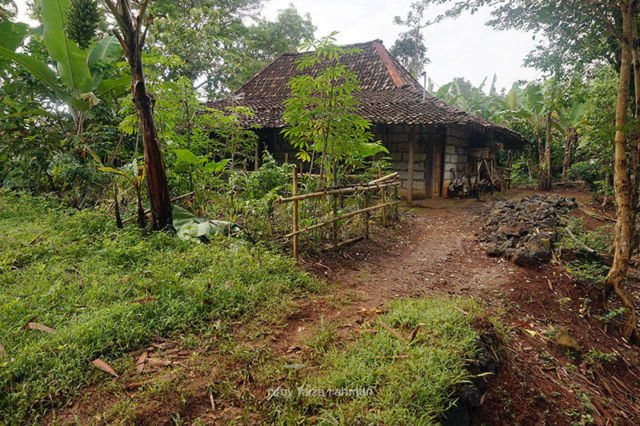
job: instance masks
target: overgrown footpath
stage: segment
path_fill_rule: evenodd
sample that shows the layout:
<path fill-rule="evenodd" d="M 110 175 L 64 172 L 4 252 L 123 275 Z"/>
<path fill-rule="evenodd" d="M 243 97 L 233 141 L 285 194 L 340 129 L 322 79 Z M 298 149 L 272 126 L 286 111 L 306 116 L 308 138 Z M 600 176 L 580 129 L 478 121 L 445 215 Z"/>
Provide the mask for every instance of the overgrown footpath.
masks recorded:
<path fill-rule="evenodd" d="M 310 276 L 294 267 L 291 260 L 259 246 L 253 246 L 238 239 L 219 239 L 207 245 L 185 242 L 167 233 L 144 235 L 133 227 L 116 231 L 110 218 L 98 212 L 59 209 L 54 201 L 6 192 L 0 194 L 0 371 L 0 418 L 9 424 L 33 421 L 48 410 L 63 403 L 81 387 L 106 375 L 91 362 L 102 360 L 118 372 L 128 366 L 121 358 L 128 352 L 149 342 L 152 337 L 200 327 L 214 321 L 226 323 L 251 316 L 260 310 L 285 306 L 294 299 L 319 289 L 320 285 Z"/>
<path fill-rule="evenodd" d="M 110 217 L 100 212 L 61 209 L 54 200 L 1 191 L 0 198 L 0 394 L 0 419 L 9 424 L 44 422 L 134 423 L 232 421 L 379 423 L 429 424 L 450 415 L 462 391 L 480 370 L 471 360 L 478 359 L 480 338 L 475 326 L 481 310 L 472 302 L 462 299 L 405 299 L 390 304 L 386 313 L 360 325 L 358 333 L 342 341 L 334 328 L 315 323 L 309 341 L 299 343 L 312 352 L 282 354 L 273 332 L 290 326 L 286 319 L 310 298 L 325 307 L 335 291 L 301 270 L 287 257 L 259 245 L 222 237 L 207 244 L 185 242 L 167 233 L 145 234 L 135 227 L 116 230 Z"/>

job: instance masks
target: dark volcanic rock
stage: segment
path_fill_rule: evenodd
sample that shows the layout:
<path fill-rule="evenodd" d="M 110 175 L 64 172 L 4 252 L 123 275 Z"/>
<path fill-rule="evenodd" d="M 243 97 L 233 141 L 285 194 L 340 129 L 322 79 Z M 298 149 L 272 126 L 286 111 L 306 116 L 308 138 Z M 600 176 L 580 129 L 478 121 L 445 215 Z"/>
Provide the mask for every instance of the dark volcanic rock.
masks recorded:
<path fill-rule="evenodd" d="M 523 199 L 517 202 L 496 202 L 485 224 L 487 246 L 486 255 L 493 257 L 507 257 L 520 266 L 534 267 L 550 260 L 552 256 L 552 247 L 558 236 L 557 229 L 560 222 L 559 217 L 577 206 L 575 199 L 569 199 L 561 197 L 541 195 L 534 195 Z"/>

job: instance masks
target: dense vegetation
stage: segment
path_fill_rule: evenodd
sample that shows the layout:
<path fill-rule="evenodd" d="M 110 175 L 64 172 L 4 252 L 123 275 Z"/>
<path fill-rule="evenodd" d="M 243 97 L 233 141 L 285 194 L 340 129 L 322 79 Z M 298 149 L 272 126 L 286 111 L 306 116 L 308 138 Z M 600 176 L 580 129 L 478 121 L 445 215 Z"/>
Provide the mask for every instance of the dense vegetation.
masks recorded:
<path fill-rule="evenodd" d="M 205 102 L 225 97 L 279 54 L 299 48 L 316 51 L 297 62 L 300 72 L 322 62 L 330 64 L 316 76 L 303 75 L 290 80 L 292 95 L 285 105 L 285 138 L 296 148 L 305 173 L 297 183 L 308 192 L 377 177 L 388 153 L 371 132 L 372 123 L 357 115 L 358 78 L 336 59 L 354 51 L 336 46 L 334 34 L 316 41 L 313 22 L 290 5 L 273 22 L 260 17 L 261 0 L 99 0 L 37 0 L 30 7 L 38 28 L 17 22 L 15 2 L 0 0 L 0 373 L 0 423 L 33 422 L 103 374 L 91 363 L 98 359 L 126 369 L 125 356 L 157 335 L 169 336 L 210 326 L 225 328 L 324 288 L 280 252 L 292 208 L 277 199 L 291 192 L 293 164 L 279 164 L 268 154 L 256 159 L 257 134 L 243 123 L 255 113 L 245 108 L 210 109 Z M 613 257 L 613 268 L 595 259 L 578 259 L 566 266 L 578 281 L 606 289 L 605 303 L 613 291 L 623 306 L 610 314 L 625 317 L 624 338 L 637 338 L 635 309 L 624 280 L 640 239 L 636 227 L 639 191 L 640 52 L 637 45 L 639 3 L 635 1 L 560 2 L 423 0 L 414 2 L 408 15 L 394 19 L 404 30 L 391 50 L 417 79 L 428 61 L 422 30 L 428 25 L 482 7 L 492 7 L 494 28 L 524 28 L 551 36 L 526 61 L 547 73 L 541 81 L 515 83 L 509 90 L 473 85 L 459 78 L 438 88 L 434 94 L 453 105 L 516 130 L 531 142 L 522 151 L 501 153 L 515 181 L 548 190 L 559 180 L 582 180 L 604 208 L 615 206 L 618 220 L 613 241 L 608 229 L 596 234 L 584 232 L 579 221 L 568 225 L 587 244 Z M 304 386 L 323 388 L 377 388 L 372 399 L 337 399 L 328 404 L 300 396 L 288 401 L 272 401 L 268 417 L 277 422 L 303 421 L 311 416 L 325 422 L 429 424 L 446 413 L 460 384 L 471 378 L 465 363 L 477 354 L 476 305 L 463 300 L 405 300 L 393 304 L 374 334 L 362 334 L 350 346 L 325 350 L 318 371 L 306 377 Z M 328 218 L 338 210 L 336 196 L 334 205 L 309 202 L 300 208 L 301 227 L 314 226 L 314 218 Z M 354 197 L 342 203 L 340 210 L 366 206 L 369 200 Z M 445 14 L 427 20 L 430 5 L 451 6 Z M 309 248 L 321 245 L 320 231 L 309 236 Z M 563 240 L 561 246 L 571 250 L 575 240 Z M 415 340 L 403 341 L 413 331 Z"/>

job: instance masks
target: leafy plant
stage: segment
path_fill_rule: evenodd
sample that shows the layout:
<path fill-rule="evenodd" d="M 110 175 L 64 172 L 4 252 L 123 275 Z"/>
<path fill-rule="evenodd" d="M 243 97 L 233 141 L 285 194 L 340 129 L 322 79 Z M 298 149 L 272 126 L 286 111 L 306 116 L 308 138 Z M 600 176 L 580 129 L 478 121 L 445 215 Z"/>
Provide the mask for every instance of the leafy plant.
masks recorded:
<path fill-rule="evenodd" d="M 357 49 L 347 49 L 334 45 L 335 33 L 329 36 L 304 46 L 315 51 L 302 56 L 297 62 L 297 69 L 305 74 L 292 78 L 289 83 L 292 93 L 291 98 L 285 102 L 284 120 L 288 126 L 281 132 L 299 152 L 297 156 L 301 161 L 319 165 L 321 178 L 325 179 L 328 185 L 335 181 L 339 164 L 343 164 L 355 167 L 363 165 L 363 161 L 379 154 L 389 152 L 378 142 L 374 142 L 374 136 L 370 131 L 372 124 L 355 112 L 358 104 L 355 94 L 359 87 L 356 74 L 340 62 L 340 57 L 356 53 Z M 317 75 L 310 74 L 310 70 L 318 70 Z"/>

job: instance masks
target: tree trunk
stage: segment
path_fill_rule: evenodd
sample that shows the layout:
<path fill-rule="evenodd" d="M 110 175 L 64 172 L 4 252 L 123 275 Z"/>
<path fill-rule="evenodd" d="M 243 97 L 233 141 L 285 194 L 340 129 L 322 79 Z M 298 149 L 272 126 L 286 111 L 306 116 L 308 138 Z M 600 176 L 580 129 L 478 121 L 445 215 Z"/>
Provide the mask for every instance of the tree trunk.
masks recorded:
<path fill-rule="evenodd" d="M 576 128 L 568 128 L 567 131 L 567 135 L 564 155 L 563 160 L 563 165 L 562 176 L 565 180 L 568 176 L 568 172 L 571 167 L 573 158 L 573 149 L 577 146 L 578 142 L 578 136 Z"/>
<path fill-rule="evenodd" d="M 102 0 L 112 14 L 121 31 L 113 31 L 122 46 L 130 68 L 132 80 L 132 93 L 144 146 L 144 157 L 152 215 L 153 228 L 158 230 L 167 228 L 171 223 L 171 202 L 162 154 L 158 141 L 157 132 L 154 117 L 154 98 L 147 92 L 143 70 L 142 59 L 142 51 L 148 30 L 147 11 L 149 0 L 144 0 L 137 4 L 139 14 L 135 19 L 132 15 L 131 4 L 130 0 Z"/>
<path fill-rule="evenodd" d="M 628 169 L 626 123 L 627 106 L 629 102 L 633 39 L 636 20 L 635 1 L 627 1 L 621 6 L 623 18 L 623 35 L 620 74 L 616 113 L 616 124 L 614 170 L 614 184 L 617 214 L 614 244 L 614 256 L 613 263 L 606 280 L 606 294 L 614 291 L 625 308 L 625 323 L 623 331 L 625 337 L 631 341 L 637 339 L 637 326 L 633 299 L 624 287 L 623 283 L 626 278 L 633 249 L 635 231 L 633 197 L 632 192 L 631 177 Z"/>
<path fill-rule="evenodd" d="M 552 114 L 549 110 L 546 117 L 546 133 L 544 149 L 543 161 L 541 170 L 540 174 L 539 189 L 543 191 L 548 191 L 552 189 L 551 160 L 551 152 L 552 130 Z"/>
<path fill-rule="evenodd" d="M 154 117 L 154 99 L 147 93 L 140 54 L 136 57 L 131 65 L 132 77 L 132 86 L 133 96 L 143 138 L 144 148 L 144 158 L 147 176 L 147 182 L 151 206 L 153 228 L 158 230 L 167 228 L 171 223 L 171 201 L 162 154 L 158 141 L 157 132 Z"/>

